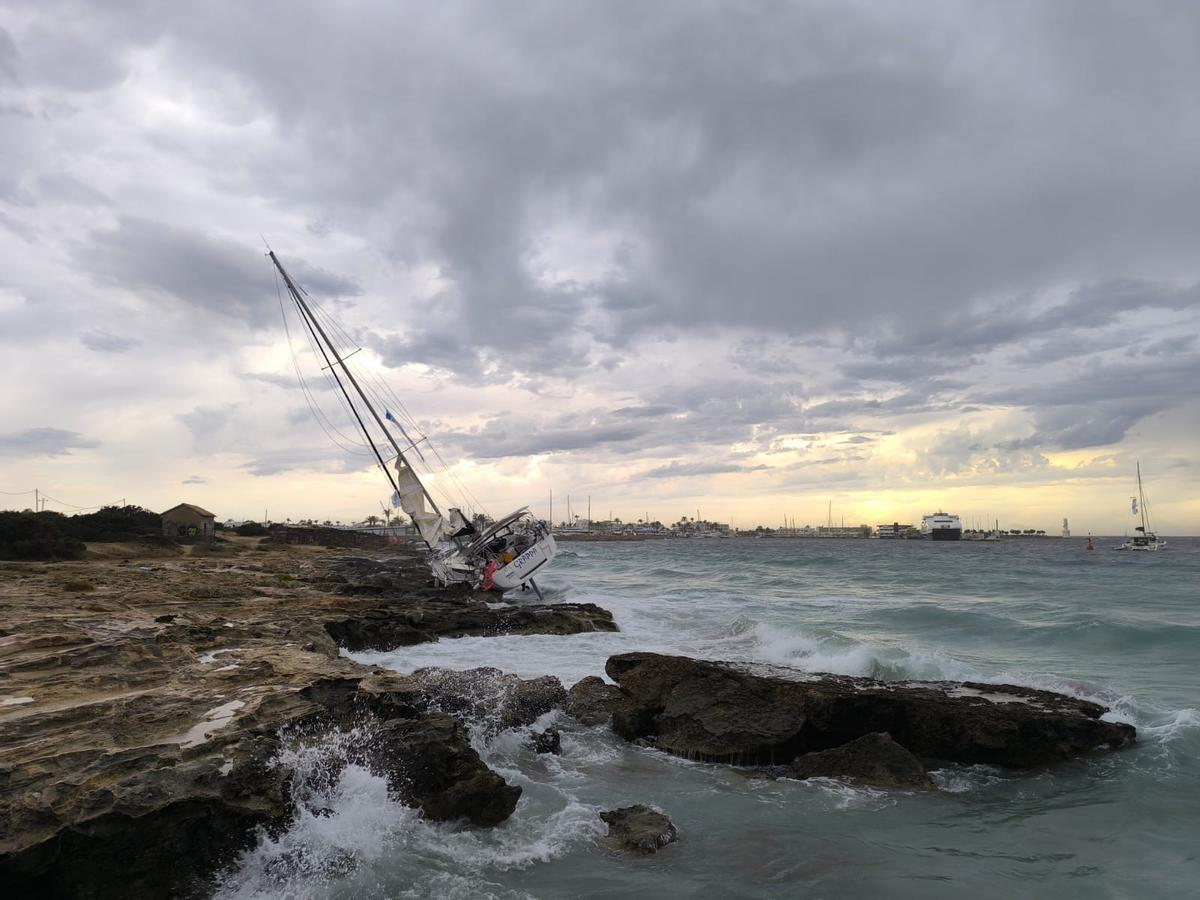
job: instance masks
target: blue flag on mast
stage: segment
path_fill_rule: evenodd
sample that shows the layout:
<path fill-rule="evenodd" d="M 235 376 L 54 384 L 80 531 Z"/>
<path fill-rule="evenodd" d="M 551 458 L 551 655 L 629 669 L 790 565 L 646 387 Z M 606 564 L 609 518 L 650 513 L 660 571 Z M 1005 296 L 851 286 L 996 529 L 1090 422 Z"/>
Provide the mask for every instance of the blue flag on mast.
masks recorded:
<path fill-rule="evenodd" d="M 1131 497 L 1131 514 L 1137 515 L 1138 510 L 1138 505 L 1136 497 Z"/>

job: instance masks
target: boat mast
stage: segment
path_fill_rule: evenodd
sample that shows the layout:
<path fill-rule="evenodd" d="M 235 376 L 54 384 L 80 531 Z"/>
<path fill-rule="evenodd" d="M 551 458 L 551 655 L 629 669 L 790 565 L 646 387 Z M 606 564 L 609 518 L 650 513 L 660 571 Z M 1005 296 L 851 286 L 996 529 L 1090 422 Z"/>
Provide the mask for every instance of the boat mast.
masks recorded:
<path fill-rule="evenodd" d="M 1136 462 L 1139 491 L 1139 506 L 1141 514 L 1142 526 L 1143 535 L 1147 534 L 1147 527 L 1145 501 L 1140 472 L 1140 461 Z"/>
<path fill-rule="evenodd" d="M 395 492 L 399 494 L 399 486 L 381 456 L 344 384 L 333 367 L 335 362 L 341 369 L 397 454 L 400 460 L 411 470 L 411 466 L 376 410 L 369 400 L 351 371 L 304 299 L 301 293 L 272 250 L 268 249 L 268 254 L 281 275 L 289 292 L 301 313 L 309 329 L 320 336 L 318 346 L 330 370 L 347 400 L 358 423 Z M 418 476 L 417 481 L 435 513 L 442 515 L 436 502 Z M 336 360 L 331 361 L 321 341 L 333 351 Z"/>

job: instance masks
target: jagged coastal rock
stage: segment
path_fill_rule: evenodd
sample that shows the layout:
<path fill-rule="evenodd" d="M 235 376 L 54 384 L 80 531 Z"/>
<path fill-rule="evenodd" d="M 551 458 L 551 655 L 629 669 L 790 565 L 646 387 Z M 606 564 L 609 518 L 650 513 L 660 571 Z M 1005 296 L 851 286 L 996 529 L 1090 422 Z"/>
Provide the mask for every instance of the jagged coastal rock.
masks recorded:
<path fill-rule="evenodd" d="M 598 676 L 587 676 L 572 687 L 569 692 L 566 708 L 568 713 L 584 725 L 596 725 L 605 724 L 611 721 L 614 709 L 630 703 L 619 687 L 608 683 Z"/>
<path fill-rule="evenodd" d="M 800 755 L 789 765 L 774 773 L 780 777 L 803 779 L 819 777 L 837 777 L 882 787 L 908 787 L 931 788 L 935 785 L 920 760 L 885 733 L 873 732 L 831 749 L 811 752 Z"/>
<path fill-rule="evenodd" d="M 432 819 L 493 826 L 510 816 L 522 792 L 487 767 L 472 747 L 463 721 L 481 722 L 490 729 L 527 726 L 566 701 L 566 691 L 555 678 L 520 679 L 493 669 L 462 672 L 426 669 L 409 677 L 372 669 L 339 656 L 338 624 L 363 620 L 375 647 L 399 646 L 373 624 L 406 617 L 430 640 L 451 633 L 506 633 L 522 627 L 566 632 L 586 621 L 614 629 L 609 613 L 592 606 L 579 618 L 567 603 L 539 619 L 539 606 L 522 619 L 471 595 L 433 589 L 417 554 L 400 550 L 372 561 L 317 547 L 256 547 L 254 553 L 214 550 L 188 557 L 137 559 L 138 548 L 109 548 L 107 559 L 65 564 L 4 564 L 0 569 L 0 696 L 22 698 L 0 708 L 0 892 L 6 896 L 114 897 L 204 894 L 203 879 L 255 842 L 255 827 L 283 828 L 305 786 L 278 761 L 291 748 L 333 747 L 321 767 L 321 778 L 335 778 L 342 767 L 355 762 L 386 778 L 392 794 Z M 390 573 L 376 595 L 339 594 L 331 588 L 353 584 L 353 571 L 370 565 Z"/>
<path fill-rule="evenodd" d="M 1133 726 L 1103 720 L 1104 707 L 1060 694 L 1009 685 L 929 682 L 884 682 L 838 675 L 819 675 L 776 667 L 756 667 L 647 653 L 628 653 L 610 657 L 605 667 L 630 703 L 614 709 L 613 730 L 628 740 L 643 739 L 668 752 L 690 758 L 745 765 L 786 765 L 807 752 L 831 750 L 873 733 L 887 733 L 892 740 L 919 759 L 1025 768 L 1062 761 L 1096 749 L 1124 747 L 1136 738 Z M 843 754 L 852 759 L 852 747 Z"/>
<path fill-rule="evenodd" d="M 400 561 L 353 557 L 338 562 L 330 572 L 317 577 L 316 582 L 344 595 L 361 598 L 344 618 L 331 618 L 324 626 L 338 645 L 352 651 L 385 650 L 436 640 L 441 637 L 483 636 L 507 634 L 546 634 L 559 635 L 618 630 L 610 612 L 594 604 L 563 604 L 499 605 L 463 586 L 441 588 L 433 586 L 421 560 Z M 361 601 L 362 595 L 378 599 L 370 605 Z"/>
<path fill-rule="evenodd" d="M 608 838 L 610 843 L 618 848 L 631 853 L 645 855 L 653 854 L 663 847 L 678 840 L 677 828 L 666 815 L 644 805 L 639 804 L 599 813 L 600 817 L 608 826 Z"/>
<path fill-rule="evenodd" d="M 568 694 L 558 679 L 550 675 L 532 679 L 522 679 L 494 668 L 484 667 L 460 671 L 431 667 L 416 670 L 410 677 L 419 684 L 427 700 L 440 709 L 487 724 L 494 731 L 531 725 L 541 716 L 564 705 Z"/>

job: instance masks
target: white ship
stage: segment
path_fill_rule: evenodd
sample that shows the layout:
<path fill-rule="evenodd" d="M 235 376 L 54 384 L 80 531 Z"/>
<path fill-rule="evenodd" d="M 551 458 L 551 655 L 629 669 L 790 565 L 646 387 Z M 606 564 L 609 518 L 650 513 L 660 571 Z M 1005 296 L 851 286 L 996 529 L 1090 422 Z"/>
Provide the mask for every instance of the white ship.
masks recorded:
<path fill-rule="evenodd" d="M 961 539 L 962 533 L 962 528 L 960 519 L 957 515 L 947 514 L 940 510 L 933 514 L 922 516 L 922 533 L 924 537 L 936 541 L 957 541 Z"/>

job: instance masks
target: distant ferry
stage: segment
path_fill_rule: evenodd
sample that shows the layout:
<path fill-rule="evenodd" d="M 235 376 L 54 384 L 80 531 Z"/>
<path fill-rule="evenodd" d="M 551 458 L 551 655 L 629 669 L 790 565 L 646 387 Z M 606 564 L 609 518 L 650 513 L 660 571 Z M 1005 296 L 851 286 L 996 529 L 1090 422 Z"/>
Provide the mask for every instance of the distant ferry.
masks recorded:
<path fill-rule="evenodd" d="M 936 541 L 957 541 L 961 539 L 962 533 L 961 521 L 957 515 L 946 514 L 940 510 L 934 514 L 922 516 L 922 534 L 929 539 Z"/>

